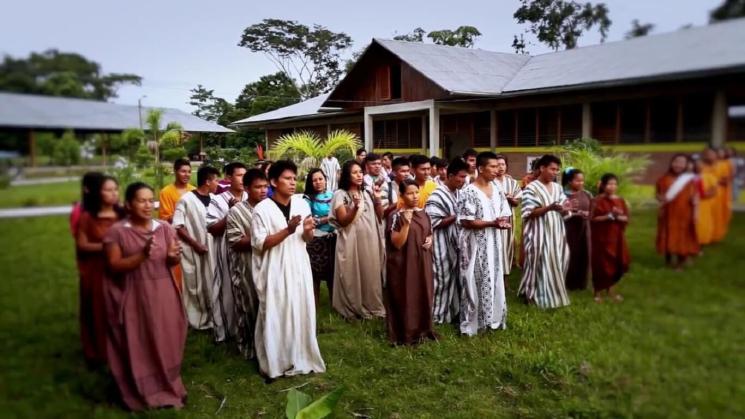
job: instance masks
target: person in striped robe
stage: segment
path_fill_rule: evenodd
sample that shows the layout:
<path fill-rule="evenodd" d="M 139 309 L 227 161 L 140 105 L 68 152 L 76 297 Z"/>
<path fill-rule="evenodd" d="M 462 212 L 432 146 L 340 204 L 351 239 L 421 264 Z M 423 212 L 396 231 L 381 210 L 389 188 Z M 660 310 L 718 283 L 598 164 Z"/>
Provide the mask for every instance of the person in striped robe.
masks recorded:
<path fill-rule="evenodd" d="M 220 172 L 215 168 L 204 166 L 197 171 L 197 188 L 184 194 L 177 203 L 173 218 L 173 225 L 181 242 L 185 244 L 181 261 L 183 276 L 182 298 L 190 327 L 199 330 L 210 329 L 213 325 L 210 298 L 214 272 L 211 256 L 209 252 L 209 236 L 206 225 L 207 208 L 217 190 Z"/>
<path fill-rule="evenodd" d="M 245 201 L 248 197 L 243 187 L 243 176 L 246 172 L 245 166 L 240 163 L 234 163 L 227 174 L 231 180 L 231 188 L 220 194 L 213 196 L 207 211 L 207 228 L 211 235 L 209 243 L 209 252 L 212 258 L 214 270 L 213 280 L 211 288 L 211 304 L 214 324 L 213 331 L 216 342 L 223 342 L 226 338 L 235 336 L 237 332 L 237 323 L 235 314 L 233 290 L 231 280 L 231 271 L 229 257 L 229 250 L 225 236 L 225 232 L 228 213 L 231 207 L 240 202 Z"/>
<path fill-rule="evenodd" d="M 483 329 L 506 329 L 507 310 L 502 263 L 501 241 L 498 230 L 510 227 L 509 223 L 510 209 L 503 192 L 493 181 L 496 176 L 497 156 L 491 152 L 482 152 L 476 157 L 479 170 L 477 179 L 462 190 L 458 203 L 458 221 L 462 227 L 458 244 L 460 251 L 459 259 L 462 288 L 460 302 L 460 333 L 473 336 Z"/>
<path fill-rule="evenodd" d="M 267 197 L 268 181 L 265 174 L 259 169 L 254 168 L 247 171 L 243 177 L 243 185 L 248 195 L 248 199 L 231 207 L 227 215 L 225 236 L 229 247 L 229 258 L 231 270 L 231 281 L 235 303 L 235 312 L 237 324 L 236 342 L 239 352 L 247 359 L 254 358 L 254 331 L 258 309 L 258 299 L 252 275 L 252 268 L 251 223 L 255 206 Z"/>
<path fill-rule="evenodd" d="M 433 322 L 438 323 L 449 323 L 458 316 L 460 295 L 459 288 L 458 245 L 457 204 L 460 190 L 463 186 L 468 175 L 466 163 L 458 157 L 447 166 L 447 180 L 434 191 L 425 204 L 425 212 L 429 215 L 433 229 L 433 263 L 434 291 Z"/>
<path fill-rule="evenodd" d="M 518 293 L 529 304 L 534 304 L 541 308 L 555 308 L 569 305 L 570 301 L 565 286 L 565 279 L 569 263 L 569 249 L 567 244 L 564 221 L 562 215 L 568 212 L 569 204 L 561 186 L 554 181 L 558 175 L 561 162 L 555 155 L 544 155 L 537 163 L 539 173 L 538 178 L 523 189 L 521 214 L 523 223 L 523 243 L 525 255 L 522 278 Z"/>
<path fill-rule="evenodd" d="M 497 155 L 497 175 L 494 182 L 502 189 L 511 208 L 512 213 L 510 219 L 511 228 L 499 230 L 501 236 L 502 242 L 503 265 L 505 278 L 510 275 L 514 263 L 515 245 L 515 240 L 514 227 L 518 209 L 522 195 L 522 191 L 517 181 L 509 175 L 507 173 L 508 166 L 507 159 L 504 155 Z M 508 283 L 505 279 L 505 287 Z"/>
<path fill-rule="evenodd" d="M 332 155 L 329 155 L 322 159 L 320 167 L 326 177 L 327 181 L 327 191 L 331 193 L 335 192 L 338 186 L 338 181 L 341 168 L 337 158 Z"/>

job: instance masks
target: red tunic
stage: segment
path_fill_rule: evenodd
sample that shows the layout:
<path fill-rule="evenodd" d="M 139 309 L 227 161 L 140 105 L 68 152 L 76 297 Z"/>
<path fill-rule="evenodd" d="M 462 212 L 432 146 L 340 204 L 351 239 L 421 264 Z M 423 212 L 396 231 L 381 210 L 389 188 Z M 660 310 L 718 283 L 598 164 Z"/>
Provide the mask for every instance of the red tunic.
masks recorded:
<path fill-rule="evenodd" d="M 617 283 L 628 270 L 630 262 L 630 257 L 624 233 L 627 223 L 616 220 L 592 221 L 592 280 L 595 291 L 605 290 Z M 593 218 L 606 215 L 615 207 L 621 209 L 624 215 L 628 216 L 629 212 L 624 200 L 620 198 L 611 198 L 603 194 L 596 197 L 593 212 Z"/>
<path fill-rule="evenodd" d="M 700 249 L 696 233 L 695 216 L 695 200 L 698 193 L 696 182 L 692 179 L 674 199 L 661 205 L 659 210 L 656 243 L 657 253 L 684 256 L 693 256 L 699 253 Z M 663 196 L 676 180 L 676 176 L 666 174 L 658 180 L 656 186 L 657 194 Z"/>

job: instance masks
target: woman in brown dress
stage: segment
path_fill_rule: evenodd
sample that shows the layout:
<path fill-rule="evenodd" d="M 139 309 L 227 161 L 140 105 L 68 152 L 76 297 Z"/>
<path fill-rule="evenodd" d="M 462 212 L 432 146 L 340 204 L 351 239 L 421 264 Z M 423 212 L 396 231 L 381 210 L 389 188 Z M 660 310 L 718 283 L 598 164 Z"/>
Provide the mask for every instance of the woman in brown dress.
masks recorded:
<path fill-rule="evenodd" d="M 170 268 L 179 263 L 181 250 L 174 228 L 165 222 L 153 219 L 153 190 L 146 184 L 138 182 L 127 187 L 125 198 L 129 217 L 113 226 L 105 236 L 104 241 L 110 275 L 103 281 L 108 325 L 108 362 L 124 403 L 131 410 L 164 407 L 182 408 L 186 395 L 180 372 L 186 336 L 187 324 L 181 298 Z"/>
<path fill-rule="evenodd" d="M 596 302 L 602 302 L 601 292 L 606 291 L 608 297 L 618 302 L 623 300 L 622 296 L 614 291 L 614 286 L 628 270 L 630 262 L 630 257 L 625 237 L 625 230 L 629 220 L 629 212 L 624 200 L 616 194 L 618 183 L 617 177 L 612 174 L 606 174 L 602 176 L 598 195 L 595 200 L 592 215 L 592 277 Z"/>
<path fill-rule="evenodd" d="M 584 189 L 584 173 L 578 169 L 570 168 L 562 175 L 562 182 L 568 199 L 571 205 L 569 212 L 564 217 L 567 243 L 569 247 L 570 260 L 565 283 L 568 290 L 586 290 L 590 268 L 591 240 L 590 217 L 592 210 L 592 195 Z"/>
<path fill-rule="evenodd" d="M 424 211 L 418 208 L 419 188 L 414 180 L 406 180 L 398 187 L 405 206 L 391 213 L 388 218 L 386 233 L 386 272 L 387 282 L 385 290 L 386 313 L 388 336 L 391 343 L 402 345 L 416 344 L 426 339 L 436 339 L 433 329 L 433 300 L 434 290 L 432 252 L 432 229 L 429 217 Z"/>
<path fill-rule="evenodd" d="M 695 174 L 687 171 L 689 161 L 687 155 L 679 154 L 672 158 L 668 172 L 659 179 L 656 185 L 657 198 L 660 204 L 658 219 L 656 246 L 658 253 L 665 256 L 666 264 L 677 270 L 681 270 L 683 265 L 689 257 L 695 257 L 700 251 L 696 231 L 696 207 L 698 199 L 698 191 L 695 181 Z"/>
<path fill-rule="evenodd" d="M 104 254 L 103 239 L 109 228 L 123 217 L 123 209 L 119 207 L 119 188 L 116 180 L 109 176 L 99 176 L 94 183 L 88 183 L 89 192 L 83 195 L 82 210 L 76 230 L 76 241 L 77 259 L 80 277 L 79 314 L 82 349 L 86 362 L 91 366 L 101 365 L 106 363 L 106 311 L 104 302 L 103 285 L 106 259 Z"/>

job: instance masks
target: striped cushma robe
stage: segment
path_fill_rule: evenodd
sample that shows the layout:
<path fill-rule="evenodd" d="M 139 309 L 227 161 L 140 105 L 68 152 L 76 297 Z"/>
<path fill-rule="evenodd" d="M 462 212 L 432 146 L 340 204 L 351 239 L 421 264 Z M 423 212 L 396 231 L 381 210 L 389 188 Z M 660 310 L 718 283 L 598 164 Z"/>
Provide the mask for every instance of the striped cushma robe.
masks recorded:
<path fill-rule="evenodd" d="M 506 329 L 507 310 L 502 263 L 501 241 L 497 228 L 490 227 L 481 229 L 469 229 L 461 228 L 458 244 L 460 249 L 459 261 L 462 286 L 460 301 L 460 330 L 462 334 L 475 335 L 482 328 L 497 329 Z M 492 184 L 492 197 L 488 197 L 473 183 L 463 188 L 458 204 L 458 221 L 467 220 L 476 220 L 493 221 L 499 218 L 511 216 L 510 209 L 503 192 L 497 185 Z"/>
<path fill-rule="evenodd" d="M 513 227 L 509 229 L 500 229 L 499 231 L 502 241 L 502 247 L 504 275 L 510 275 L 514 263 L 515 247 L 515 238 L 514 229 L 518 208 L 514 206 L 511 210 L 511 216 L 510 221 Z M 511 194 L 513 198 L 518 199 L 522 197 L 522 191 L 517 181 L 509 175 L 504 175 L 502 180 L 496 179 L 493 181 L 500 186 L 506 195 Z"/>
<path fill-rule="evenodd" d="M 534 303 L 541 308 L 554 308 L 569 305 L 570 301 L 565 288 L 565 278 L 569 263 L 569 249 L 567 244 L 564 221 L 560 212 L 551 211 L 539 217 L 533 218 L 527 218 L 534 209 L 548 206 L 556 202 L 563 203 L 566 197 L 560 185 L 552 182 L 547 186 L 539 181 L 533 181 L 523 191 L 521 212 L 523 224 L 523 242 L 525 257 L 522 280 L 519 288 L 518 295 L 524 297 L 528 303 Z"/>
<path fill-rule="evenodd" d="M 445 218 L 456 214 L 459 190 L 453 192 L 446 185 L 441 185 L 430 196 L 425 205 L 425 212 L 429 215 L 433 229 L 433 259 L 434 295 L 433 318 L 434 323 L 449 323 L 459 314 L 459 293 L 458 242 L 458 223 L 453 223 L 445 228 L 437 228 L 441 221 Z"/>
<path fill-rule="evenodd" d="M 327 191 L 332 193 L 335 192 L 338 186 L 337 174 L 341 169 L 340 165 L 336 157 L 324 157 L 321 162 L 320 167 L 322 171 L 326 177 L 327 183 Z"/>
<path fill-rule="evenodd" d="M 183 274 L 182 298 L 185 308 L 188 322 L 190 327 L 199 330 L 207 329 L 212 327 L 212 319 L 210 305 L 211 285 L 213 281 L 214 270 L 210 253 L 201 256 L 185 243 L 182 247 L 181 267 Z M 178 202 L 173 217 L 173 228 L 185 228 L 187 233 L 196 241 L 207 247 L 211 239 L 206 227 L 207 206 L 195 195 L 196 191 L 185 193 Z"/>
<path fill-rule="evenodd" d="M 235 301 L 231 279 L 231 273 L 229 251 L 224 233 L 219 236 L 211 236 L 209 251 L 212 258 L 214 270 L 213 281 L 211 289 L 211 302 L 213 318 L 215 341 L 220 342 L 237 334 L 237 322 L 234 305 Z M 207 223 L 208 227 L 216 223 L 228 215 L 229 208 L 229 202 L 233 195 L 229 190 L 213 197 L 207 210 Z M 247 193 L 243 192 L 240 201 L 246 201 Z"/>
<path fill-rule="evenodd" d="M 243 238 L 250 235 L 252 218 L 254 209 L 248 202 L 244 201 L 233 206 L 228 213 L 225 233 L 228 246 L 230 248 L 229 255 L 231 270 L 231 282 L 233 289 L 237 327 L 236 341 L 239 350 L 245 358 L 252 358 L 254 354 L 254 331 L 258 309 L 258 300 L 252 275 L 252 250 L 242 251 L 236 251 L 231 248 Z"/>

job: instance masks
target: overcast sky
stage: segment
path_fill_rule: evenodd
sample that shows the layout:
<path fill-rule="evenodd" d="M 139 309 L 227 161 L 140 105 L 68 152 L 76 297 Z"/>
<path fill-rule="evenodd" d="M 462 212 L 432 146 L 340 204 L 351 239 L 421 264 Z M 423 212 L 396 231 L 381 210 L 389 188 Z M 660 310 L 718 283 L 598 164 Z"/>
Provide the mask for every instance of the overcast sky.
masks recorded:
<path fill-rule="evenodd" d="M 321 24 L 334 31 L 346 32 L 354 41 L 352 51 L 364 48 L 373 37 L 388 38 L 420 26 L 427 31 L 469 25 L 477 27 L 484 35 L 476 41 L 476 48 L 510 53 L 513 36 L 525 30 L 511 17 L 521 2 L 517 0 L 448 0 L 413 1 L 409 0 L 341 1 L 315 0 L 235 1 L 158 0 L 94 1 L 72 0 L 63 1 L 11 0 L 2 7 L 3 17 L 0 27 L 0 53 L 18 57 L 50 48 L 79 53 L 101 64 L 105 72 L 133 73 L 144 77 L 142 87 L 121 87 L 116 103 L 134 104 L 144 95 L 143 105 L 193 110 L 188 104 L 189 90 L 199 84 L 215 90 L 215 94 L 233 101 L 244 85 L 276 70 L 266 57 L 237 46 L 244 28 L 265 18 L 293 19 L 305 24 Z M 709 12 L 723 0 L 605 0 L 613 22 L 607 42 L 621 40 L 635 18 L 642 22 L 655 24 L 654 33 L 669 32 L 688 24 L 698 26 L 707 24 Z M 599 35 L 595 32 L 581 38 L 580 46 L 599 43 Z M 547 48 L 534 42 L 528 49 L 531 54 L 549 52 Z"/>

